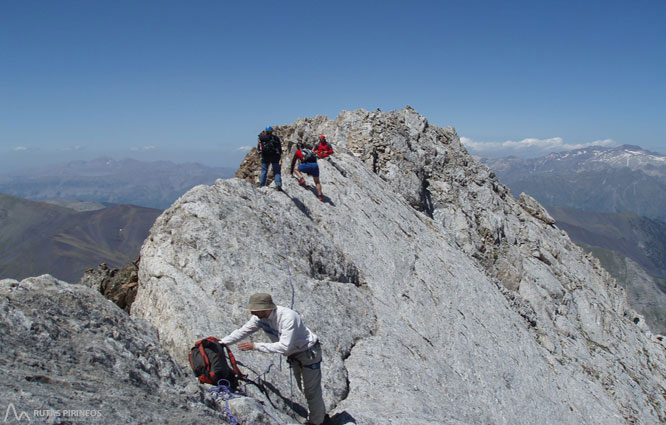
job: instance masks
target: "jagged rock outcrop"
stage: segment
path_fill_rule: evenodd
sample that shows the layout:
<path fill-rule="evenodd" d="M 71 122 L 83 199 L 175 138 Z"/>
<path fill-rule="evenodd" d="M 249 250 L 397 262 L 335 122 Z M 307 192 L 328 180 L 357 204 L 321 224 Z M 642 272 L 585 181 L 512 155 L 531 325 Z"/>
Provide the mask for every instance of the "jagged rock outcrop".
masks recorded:
<path fill-rule="evenodd" d="M 627 304 L 624 292 L 593 257 L 583 254 L 532 199 L 515 200 L 489 169 L 468 156 L 453 128 L 433 126 L 411 108 L 390 112 L 344 111 L 334 121 L 322 116 L 298 121 L 279 129 L 284 146 L 315 140 L 318 134 L 325 134 L 337 152 L 330 161 L 319 161 L 326 203 L 318 201 L 311 186 L 301 188 L 284 174 L 284 193 L 257 187 L 241 179 L 219 180 L 212 186 L 196 186 L 159 217 L 143 247 L 138 294 L 131 313 L 147 319 L 158 328 L 162 345 L 183 363 L 191 342 L 206 335 L 222 336 L 247 321 L 246 300 L 252 292 L 269 291 L 280 305 L 293 305 L 323 342 L 324 396 L 336 423 L 380 424 L 395 423 L 426 424 L 438 423 L 589 424 L 661 423 L 666 420 L 666 365 L 663 346 Z M 273 391 L 272 403 L 288 415 L 289 378 L 287 369 L 274 358 L 275 364 L 265 376 Z M 255 353 L 237 355 L 252 369 L 260 373 L 267 369 L 272 357 Z M 296 393 L 296 403 L 305 404 Z"/>
<path fill-rule="evenodd" d="M 261 167 L 261 160 L 259 152 L 256 148 L 252 148 L 242 161 L 238 169 L 235 174 L 235 178 L 245 179 L 258 186 Z M 273 174 L 271 171 L 267 178 L 272 178 Z M 283 165 L 285 160 L 283 157 L 282 161 Z"/>
<path fill-rule="evenodd" d="M 79 283 L 89 287 L 100 292 L 103 296 L 112 301 L 122 309 L 129 313 L 131 305 L 135 299 L 138 285 L 138 270 L 140 259 L 138 259 L 134 262 L 129 264 L 121 269 L 109 268 L 106 263 L 102 263 L 95 269 L 90 269 L 86 270 Z"/>
<path fill-rule="evenodd" d="M 140 319 L 132 318 L 96 291 L 81 285 L 71 285 L 46 275 L 20 281 L 0 280 L 0 346 L 3 350 L 0 365 L 0 390 L 3 413 L 7 412 L 6 423 L 14 423 L 10 403 L 18 415 L 25 412 L 19 423 L 90 423 L 116 425 L 121 423 L 144 424 L 197 424 L 220 423 L 224 416 L 220 411 L 204 404 L 205 396 L 191 378 L 189 372 L 180 366 L 160 347 L 155 329 Z M 209 400 L 209 406 L 216 406 Z"/>

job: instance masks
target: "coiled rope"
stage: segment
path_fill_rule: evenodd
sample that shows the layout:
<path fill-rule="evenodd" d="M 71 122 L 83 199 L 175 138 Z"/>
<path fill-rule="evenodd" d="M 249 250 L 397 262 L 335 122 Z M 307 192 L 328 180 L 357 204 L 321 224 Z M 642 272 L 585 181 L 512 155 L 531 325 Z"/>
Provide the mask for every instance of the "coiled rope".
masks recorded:
<path fill-rule="evenodd" d="M 213 396 L 214 400 L 222 399 L 225 403 L 225 411 L 226 419 L 233 425 L 240 425 L 241 421 L 234 415 L 230 408 L 229 404 L 229 400 L 236 398 L 240 398 L 242 395 L 233 393 L 231 389 L 231 385 L 229 381 L 225 379 L 222 379 L 217 382 L 218 385 L 209 389 L 209 391 Z"/>
<path fill-rule="evenodd" d="M 241 392 L 235 394 L 231 389 L 231 384 L 227 379 L 222 379 L 217 382 L 218 385 L 211 388 L 208 390 L 216 401 L 219 399 L 224 401 L 225 405 L 224 410 L 225 415 L 228 422 L 233 425 L 237 425 L 248 424 L 252 425 L 255 424 L 251 421 L 239 419 L 234 415 L 230 408 L 229 403 L 230 399 L 246 397 L 249 395 Z M 272 419 L 279 425 L 282 425 L 277 418 L 272 415 L 262 406 L 264 413 Z"/>

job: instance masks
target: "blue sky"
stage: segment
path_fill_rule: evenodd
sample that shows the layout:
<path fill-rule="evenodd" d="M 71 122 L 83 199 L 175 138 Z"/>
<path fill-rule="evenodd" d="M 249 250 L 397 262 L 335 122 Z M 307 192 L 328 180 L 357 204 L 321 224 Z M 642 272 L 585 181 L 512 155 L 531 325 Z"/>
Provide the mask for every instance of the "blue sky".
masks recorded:
<path fill-rule="evenodd" d="M 321 114 L 334 118 L 341 110 L 358 108 L 390 110 L 412 105 L 434 125 L 455 127 L 472 152 L 490 155 L 539 153 L 595 144 L 634 144 L 666 154 L 666 1 L 580 2 L 512 1 L 251 2 L 203 1 L 20 1 L 0 0 L 0 167 L 5 170 L 63 160 L 91 158 L 102 155 L 150 160 L 196 161 L 211 165 L 236 166 L 242 157 L 242 147 L 255 144 L 257 133 L 267 125 L 278 125 Z"/>

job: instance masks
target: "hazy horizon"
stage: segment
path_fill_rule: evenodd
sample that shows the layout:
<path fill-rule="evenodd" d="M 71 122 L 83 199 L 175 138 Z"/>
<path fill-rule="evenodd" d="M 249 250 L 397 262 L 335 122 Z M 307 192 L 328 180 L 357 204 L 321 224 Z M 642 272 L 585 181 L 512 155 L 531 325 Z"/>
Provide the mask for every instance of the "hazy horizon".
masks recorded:
<path fill-rule="evenodd" d="M 0 158 L 0 175 L 52 166 L 60 165 L 75 161 L 91 161 L 102 158 L 109 158 L 116 160 L 132 159 L 145 162 L 166 161 L 176 164 L 191 163 L 198 163 L 209 167 L 238 168 L 242 160 L 248 152 L 248 148 L 240 148 L 233 151 L 221 151 L 199 152 L 195 151 L 169 152 L 151 150 L 135 151 L 118 151 L 96 152 L 84 149 L 70 151 L 48 152 L 44 151 L 32 152 L 13 152 Z M 558 153 L 585 147 L 598 146 L 606 148 L 612 148 L 620 146 L 619 144 L 609 145 L 598 145 L 576 146 L 556 148 L 548 147 L 545 140 L 542 147 L 537 144 L 531 148 L 516 149 L 512 147 L 513 142 L 505 142 L 509 147 L 498 147 L 493 151 L 477 150 L 466 144 L 465 136 L 461 138 L 469 153 L 475 157 L 495 158 L 516 157 L 525 159 L 541 157 L 553 153 Z M 662 152 L 656 151 L 637 144 L 631 144 L 627 143 L 661 155 L 666 155 Z"/>
<path fill-rule="evenodd" d="M 34 1 L 0 3 L 0 47 L 6 59 L 0 71 L 0 168 L 7 170 L 97 155 L 195 161 L 209 165 L 236 166 L 263 127 L 289 124 L 300 118 L 324 115 L 333 118 L 344 110 L 395 110 L 410 105 L 436 126 L 454 126 L 471 153 L 486 155 L 535 155 L 577 147 L 633 144 L 658 153 L 666 150 L 666 56 L 660 53 L 666 43 L 666 1 L 650 0 L 638 3 L 622 2 L 497 1 L 437 2 L 332 2 L 224 2 L 204 0 L 194 5 L 172 0 Z"/>
<path fill-rule="evenodd" d="M 200 152 L 124 152 L 118 151 L 96 152 L 85 150 L 73 152 L 31 152 L 28 158 L 21 158 L 22 152 L 11 153 L 0 158 L 0 175 L 14 172 L 64 164 L 75 161 L 91 161 L 101 158 L 110 158 L 117 160 L 132 159 L 145 162 L 166 161 L 177 164 L 190 163 L 197 163 L 212 167 L 237 168 L 248 151 L 226 152 L 222 151 Z"/>

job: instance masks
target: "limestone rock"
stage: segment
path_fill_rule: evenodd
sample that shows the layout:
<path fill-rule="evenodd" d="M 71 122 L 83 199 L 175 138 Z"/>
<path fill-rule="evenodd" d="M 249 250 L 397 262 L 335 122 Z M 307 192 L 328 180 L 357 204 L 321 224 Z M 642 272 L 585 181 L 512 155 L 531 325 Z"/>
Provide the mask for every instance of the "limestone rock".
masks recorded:
<path fill-rule="evenodd" d="M 324 400 L 337 423 L 378 424 L 395 423 L 426 424 L 438 423 L 591 424 L 655 423 L 666 422 L 666 366 L 663 347 L 630 311 L 624 292 L 593 258 L 584 254 L 548 218 L 543 207 L 528 200 L 516 201 L 490 170 L 468 155 L 453 128 L 432 126 L 412 108 L 392 112 L 344 111 L 333 121 L 325 117 L 302 119 L 280 129 L 285 147 L 325 134 L 337 152 L 329 161 L 319 161 L 326 203 L 317 200 L 310 182 L 304 189 L 285 176 L 283 193 L 255 186 L 241 179 L 222 180 L 192 189 L 159 217 L 143 247 L 138 292 L 131 314 L 147 319 L 158 328 L 162 345 L 182 363 L 193 340 L 209 335 L 224 336 L 250 318 L 245 306 L 251 292 L 271 292 L 278 304 L 294 307 L 323 342 Z M 237 354 L 241 361 L 270 384 L 269 397 L 253 392 L 254 397 L 289 415 L 289 371 L 278 358 L 253 352 Z M 295 404 L 306 405 L 301 395 L 294 390 Z"/>
<path fill-rule="evenodd" d="M 251 150 L 245 157 L 241 163 L 238 170 L 236 172 L 235 177 L 246 180 L 258 186 L 261 167 L 261 160 L 259 152 L 256 148 L 252 148 Z M 272 172 L 270 175 L 272 176 Z"/>
<path fill-rule="evenodd" d="M 221 421 L 223 413 L 202 403 L 203 395 L 198 385 L 192 386 L 192 378 L 159 345 L 156 331 L 145 322 L 129 316 L 97 292 L 81 285 L 71 285 L 46 275 L 20 281 L 0 280 L 0 346 L 3 350 L 0 365 L 0 379 L 1 409 L 4 414 L 11 404 L 17 412 L 25 412 L 32 423 L 91 423 L 115 425 L 122 423 L 206 424 Z"/>
<path fill-rule="evenodd" d="M 650 328 L 655 333 L 666 333 L 666 312 L 663 306 L 666 306 L 666 294 L 660 288 L 653 277 L 647 274 L 645 270 L 632 260 L 626 257 L 619 257 L 615 260 L 622 264 L 624 272 L 624 278 L 625 282 L 631 281 L 633 284 L 624 286 L 632 307 L 642 313 L 646 318 Z"/>
<path fill-rule="evenodd" d="M 550 215 L 536 200 L 532 197 L 524 193 L 521 193 L 519 199 L 519 204 L 529 213 L 536 218 L 542 221 L 547 224 L 555 224 L 556 221 Z"/>
<path fill-rule="evenodd" d="M 104 263 L 100 264 L 97 269 L 90 269 L 85 272 L 79 283 L 89 287 L 98 291 L 108 299 L 112 301 L 122 309 L 129 313 L 131 305 L 135 298 L 138 285 L 138 274 L 139 260 L 129 264 L 122 269 L 111 269 Z"/>

